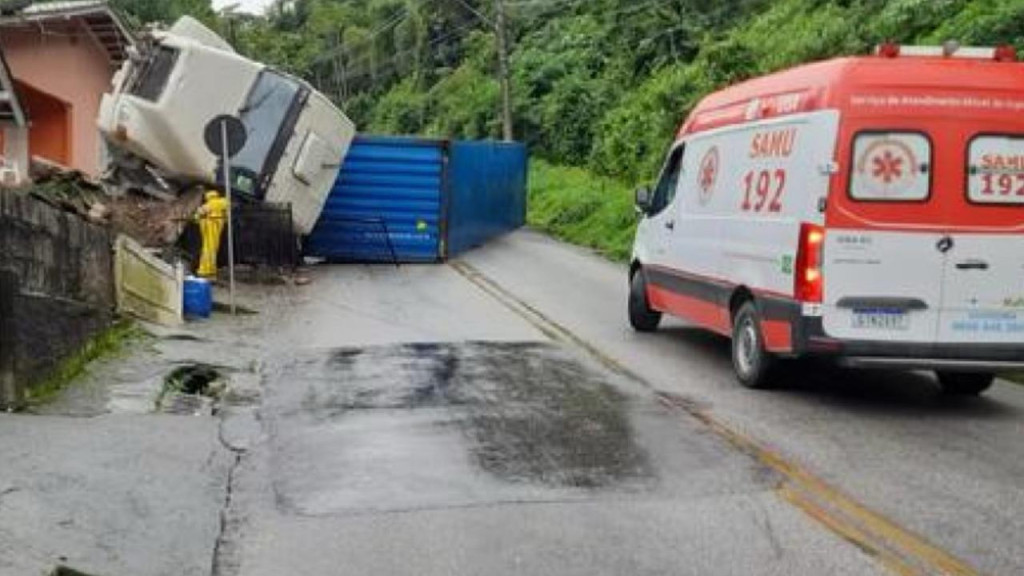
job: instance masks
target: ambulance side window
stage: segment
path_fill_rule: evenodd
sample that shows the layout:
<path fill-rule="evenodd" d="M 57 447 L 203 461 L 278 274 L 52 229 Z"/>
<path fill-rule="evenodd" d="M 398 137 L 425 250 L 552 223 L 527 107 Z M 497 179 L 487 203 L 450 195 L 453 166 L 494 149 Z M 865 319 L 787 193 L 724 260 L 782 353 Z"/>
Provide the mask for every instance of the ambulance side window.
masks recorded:
<path fill-rule="evenodd" d="M 682 145 L 673 150 L 667 161 L 654 193 L 654 199 L 652 205 L 652 214 L 657 214 L 673 203 L 678 188 L 684 150 Z"/>
<path fill-rule="evenodd" d="M 926 134 L 918 132 L 872 131 L 858 133 L 854 139 L 849 192 L 852 199 L 859 201 L 882 202 L 926 202 L 931 195 L 932 173 L 932 142 Z"/>
<path fill-rule="evenodd" d="M 969 202 L 982 205 L 1011 205 L 1024 206 L 1024 137 L 1017 135 L 982 134 L 974 137 L 969 143 L 967 192 Z"/>

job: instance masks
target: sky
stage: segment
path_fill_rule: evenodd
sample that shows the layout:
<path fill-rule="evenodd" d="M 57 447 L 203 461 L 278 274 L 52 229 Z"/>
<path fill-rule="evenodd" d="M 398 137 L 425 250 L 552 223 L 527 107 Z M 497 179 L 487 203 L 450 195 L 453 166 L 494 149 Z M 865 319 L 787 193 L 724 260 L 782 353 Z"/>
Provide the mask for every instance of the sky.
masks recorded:
<path fill-rule="evenodd" d="M 218 10 L 226 6 L 237 4 L 239 5 L 239 11 L 243 11 L 253 13 L 262 13 L 267 6 L 273 1 L 271 0 L 212 0 L 213 7 Z"/>

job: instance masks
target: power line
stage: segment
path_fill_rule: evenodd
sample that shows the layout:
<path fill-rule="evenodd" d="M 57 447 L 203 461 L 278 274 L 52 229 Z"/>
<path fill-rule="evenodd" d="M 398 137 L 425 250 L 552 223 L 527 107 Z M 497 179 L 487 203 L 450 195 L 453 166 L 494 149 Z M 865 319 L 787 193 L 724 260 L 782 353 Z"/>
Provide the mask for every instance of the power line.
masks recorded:
<path fill-rule="evenodd" d="M 388 22 L 379 26 L 370 32 L 370 37 L 371 39 L 396 26 L 409 17 L 408 9 L 403 6 Z"/>
<path fill-rule="evenodd" d="M 498 23 L 494 20 L 490 18 L 483 14 L 475 8 L 466 0 L 455 0 L 460 4 L 479 18 L 479 19 L 493 28 L 498 28 Z"/>
<path fill-rule="evenodd" d="M 392 66 L 407 55 L 415 52 L 424 48 L 428 50 L 436 45 L 458 36 L 462 32 L 476 26 L 474 23 L 469 23 L 455 29 L 443 36 L 434 39 L 428 42 L 426 46 L 422 48 L 418 46 L 395 53 L 389 58 L 375 67 L 379 73 L 382 69 L 387 69 Z M 368 55 L 356 60 L 350 62 L 348 66 L 354 66 L 372 60 L 372 56 Z M 350 78 L 360 78 L 373 75 L 373 71 L 368 72 L 362 72 L 348 77 Z"/>
<path fill-rule="evenodd" d="M 402 23 L 410 16 L 407 8 L 403 7 L 387 21 L 369 32 L 367 37 L 358 40 L 354 43 L 347 46 L 343 43 L 336 48 L 318 57 L 313 64 L 318 64 L 336 57 L 340 55 L 351 55 L 353 46 L 360 46 L 370 44 L 380 35 L 392 29 Z"/>

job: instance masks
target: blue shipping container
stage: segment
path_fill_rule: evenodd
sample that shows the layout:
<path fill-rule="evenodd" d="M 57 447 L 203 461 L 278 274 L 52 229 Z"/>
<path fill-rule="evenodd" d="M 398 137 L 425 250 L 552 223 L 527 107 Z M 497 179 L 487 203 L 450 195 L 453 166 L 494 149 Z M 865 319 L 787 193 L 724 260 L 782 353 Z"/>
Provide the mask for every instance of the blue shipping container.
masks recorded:
<path fill-rule="evenodd" d="M 306 255 L 344 261 L 386 262 L 396 260 L 403 262 L 429 262 L 438 260 L 440 252 L 442 197 L 445 156 L 444 142 L 401 138 L 358 137 L 352 145 L 318 222 L 305 245 Z"/>
<path fill-rule="evenodd" d="M 340 261 L 377 262 L 436 262 L 457 254 L 525 224 L 527 159 L 525 145 L 496 142 L 453 142 L 408 138 L 359 136 L 351 148 L 317 225 L 305 244 L 306 255 Z"/>

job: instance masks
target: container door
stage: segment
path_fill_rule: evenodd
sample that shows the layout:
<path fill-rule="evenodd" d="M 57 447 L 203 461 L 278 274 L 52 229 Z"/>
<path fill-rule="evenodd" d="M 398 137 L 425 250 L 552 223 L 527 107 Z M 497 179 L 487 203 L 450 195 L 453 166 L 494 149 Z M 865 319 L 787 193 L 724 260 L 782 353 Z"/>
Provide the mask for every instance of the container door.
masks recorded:
<path fill-rule="evenodd" d="M 944 294 L 938 339 L 940 343 L 1009 344 L 1024 344 L 1024 214 L 1024 136 L 978 135 L 967 143 L 967 191 L 951 201 L 949 211 L 948 258 L 945 265 Z"/>
<path fill-rule="evenodd" d="M 941 284 L 948 247 L 944 243 L 942 206 L 932 194 L 933 170 L 932 142 L 926 133 L 911 131 L 863 131 L 854 135 L 850 148 L 847 185 L 832 193 L 829 203 L 824 254 L 824 295 L 823 322 L 826 335 L 844 340 L 921 343 L 930 344 L 935 341 L 942 298 Z"/>
<path fill-rule="evenodd" d="M 453 257 L 524 225 L 526 220 L 527 149 L 525 145 L 518 143 L 483 141 L 459 141 L 451 144 L 451 155 L 447 177 L 448 200 L 447 257 Z"/>

